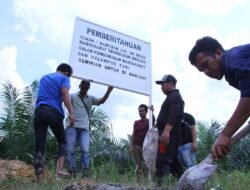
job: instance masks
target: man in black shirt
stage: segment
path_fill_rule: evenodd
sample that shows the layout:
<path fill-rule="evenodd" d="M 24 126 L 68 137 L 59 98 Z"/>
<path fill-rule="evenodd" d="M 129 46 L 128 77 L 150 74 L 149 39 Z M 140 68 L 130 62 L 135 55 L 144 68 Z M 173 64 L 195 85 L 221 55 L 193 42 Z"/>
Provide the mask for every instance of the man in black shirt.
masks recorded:
<path fill-rule="evenodd" d="M 186 168 L 189 168 L 195 165 L 196 163 L 196 152 L 197 150 L 196 133 L 195 119 L 191 114 L 187 113 L 184 113 L 181 126 L 182 128 L 182 132 L 183 136 L 182 138 L 181 145 L 179 148 L 179 152 L 180 158 L 183 164 Z"/>
<path fill-rule="evenodd" d="M 174 76 L 170 75 L 164 75 L 162 80 L 156 81 L 156 84 L 160 84 L 162 89 L 163 93 L 167 95 L 167 96 L 162 105 L 157 119 L 156 126 L 158 128 L 159 136 L 159 144 L 157 152 L 156 163 L 157 186 L 162 187 L 162 181 L 163 177 L 171 172 L 175 177 L 179 178 L 183 174 L 183 169 L 179 161 L 178 156 L 178 149 L 182 135 L 181 126 L 181 121 L 183 114 L 184 107 L 184 103 L 178 89 L 175 88 L 177 81 Z"/>

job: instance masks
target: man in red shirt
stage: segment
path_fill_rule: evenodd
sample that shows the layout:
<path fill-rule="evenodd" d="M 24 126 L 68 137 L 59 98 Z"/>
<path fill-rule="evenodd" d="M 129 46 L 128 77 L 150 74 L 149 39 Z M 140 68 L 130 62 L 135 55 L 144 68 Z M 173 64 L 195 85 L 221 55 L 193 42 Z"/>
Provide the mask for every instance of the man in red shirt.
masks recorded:
<path fill-rule="evenodd" d="M 136 163 L 138 167 L 138 176 L 139 180 L 143 179 L 143 158 L 142 153 L 143 143 L 147 132 L 149 128 L 149 120 L 146 116 L 148 112 L 148 109 L 147 105 L 143 104 L 140 104 L 138 108 L 139 115 L 141 119 L 137 120 L 134 122 L 132 138 L 131 139 L 132 149 L 133 155 L 135 159 Z M 153 124 L 154 122 L 154 115 L 153 117 Z M 153 112 L 153 107 L 152 110 Z"/>

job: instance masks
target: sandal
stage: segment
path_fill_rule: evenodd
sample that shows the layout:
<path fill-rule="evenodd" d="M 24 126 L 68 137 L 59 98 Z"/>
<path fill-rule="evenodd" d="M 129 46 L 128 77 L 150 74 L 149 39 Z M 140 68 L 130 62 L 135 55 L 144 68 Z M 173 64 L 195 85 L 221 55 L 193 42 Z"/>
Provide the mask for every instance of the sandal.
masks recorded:
<path fill-rule="evenodd" d="M 68 172 L 64 171 L 60 172 L 57 172 L 57 176 L 58 178 L 62 178 L 66 179 L 71 178 L 71 176 Z"/>

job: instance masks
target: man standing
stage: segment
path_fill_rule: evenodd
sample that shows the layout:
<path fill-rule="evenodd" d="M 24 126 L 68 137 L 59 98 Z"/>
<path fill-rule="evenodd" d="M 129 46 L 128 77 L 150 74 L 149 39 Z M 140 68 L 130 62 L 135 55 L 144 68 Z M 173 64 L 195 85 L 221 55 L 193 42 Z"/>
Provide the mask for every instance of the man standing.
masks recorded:
<path fill-rule="evenodd" d="M 188 113 L 184 113 L 182 120 L 181 129 L 182 127 L 182 136 L 181 145 L 179 148 L 179 155 L 181 160 L 183 164 L 186 168 L 189 168 L 195 165 L 196 163 L 196 153 L 197 149 L 196 132 L 195 119 L 192 115 Z"/>
<path fill-rule="evenodd" d="M 146 117 L 148 112 L 148 108 L 147 105 L 143 104 L 140 104 L 138 108 L 139 115 L 141 119 L 135 121 L 133 127 L 133 131 L 131 139 L 132 151 L 134 158 L 138 167 L 138 179 L 141 181 L 143 178 L 143 154 L 142 156 L 143 143 L 146 135 L 149 128 L 149 119 Z M 153 125 L 155 119 L 153 115 Z M 153 107 L 149 108 L 153 111 Z"/>
<path fill-rule="evenodd" d="M 64 169 L 64 165 L 65 157 L 67 153 L 66 148 L 66 139 L 64 127 L 63 123 L 64 113 L 62 106 L 63 101 L 69 113 L 69 117 L 70 125 L 74 125 L 74 120 L 75 120 L 69 94 L 70 84 L 69 78 L 72 74 L 73 70 L 68 64 L 63 63 L 58 66 L 55 73 L 48 74 L 42 77 L 39 83 L 38 95 L 37 97 L 35 113 L 34 120 L 35 144 L 35 152 L 34 161 L 35 173 L 39 181 L 43 178 L 44 170 L 44 158 L 45 144 L 48 126 L 50 127 L 57 140 L 58 144 L 58 154 L 56 174 L 59 176 L 68 176 Z"/>
<path fill-rule="evenodd" d="M 156 81 L 156 84 L 160 84 L 163 93 L 167 96 L 161 107 L 158 117 L 156 121 L 156 127 L 158 128 L 159 136 L 159 143 L 156 160 L 157 180 L 157 186 L 161 187 L 162 185 L 164 175 L 168 175 L 170 172 L 178 178 L 183 174 L 183 170 L 178 158 L 178 149 L 181 138 L 181 121 L 183 114 L 184 107 L 184 103 L 178 89 L 176 89 L 176 84 L 177 80 L 171 74 L 163 76 L 162 80 Z"/>
<path fill-rule="evenodd" d="M 225 78 L 229 84 L 239 90 L 241 94 L 238 104 L 234 112 L 214 144 L 212 148 L 212 152 L 213 158 L 217 160 L 221 158 L 230 151 L 230 144 L 231 138 L 236 132 L 244 123 L 248 118 L 250 114 L 250 44 L 243 45 L 235 47 L 225 51 L 220 43 L 215 39 L 211 37 L 204 37 L 197 40 L 195 45 L 190 52 L 189 56 L 189 60 L 200 72 L 204 72 L 209 77 L 220 80 L 225 76 Z"/>
<path fill-rule="evenodd" d="M 102 98 L 97 98 L 87 93 L 90 88 L 90 82 L 87 80 L 82 80 L 79 86 L 80 91 L 76 93 L 71 95 L 71 100 L 75 116 L 75 125 L 69 126 L 66 130 L 66 134 L 68 154 L 69 163 L 70 167 L 70 171 L 73 177 L 75 177 L 77 172 L 75 151 L 76 147 L 76 141 L 79 140 L 81 155 L 82 177 L 87 177 L 89 173 L 88 171 L 89 165 L 89 157 L 88 150 L 89 152 L 90 129 L 90 112 L 93 104 L 98 106 L 106 101 L 114 87 L 108 87 L 108 88 L 105 94 Z"/>

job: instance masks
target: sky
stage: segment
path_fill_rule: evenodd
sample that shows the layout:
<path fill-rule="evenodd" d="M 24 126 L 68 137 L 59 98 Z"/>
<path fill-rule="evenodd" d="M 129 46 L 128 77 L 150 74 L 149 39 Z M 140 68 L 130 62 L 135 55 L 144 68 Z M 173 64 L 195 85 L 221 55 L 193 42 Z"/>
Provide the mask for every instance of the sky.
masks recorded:
<path fill-rule="evenodd" d="M 13 85 L 20 89 L 47 74 L 55 71 L 57 66 L 62 62 L 69 62 L 75 19 L 77 17 L 151 43 L 152 85 L 151 101 L 154 107 L 154 113 L 156 117 L 165 98 L 159 85 L 155 85 L 155 81 L 161 79 L 164 74 L 173 74 L 177 80 L 177 86 L 185 102 L 185 111 L 191 113 L 197 120 L 209 124 L 213 119 L 223 124 L 229 119 L 237 104 L 240 96 L 239 91 L 228 85 L 224 78 L 220 81 L 210 78 L 199 72 L 188 62 L 188 55 L 196 40 L 204 36 L 211 36 L 215 38 L 227 49 L 239 45 L 249 43 L 250 39 L 250 26 L 249 22 L 250 14 L 250 1 L 244 0 L 212 0 L 208 1 L 200 0 L 80 0 L 1 0 L 0 13 L 0 65 L 1 71 L 0 80 L 1 84 L 7 80 L 11 81 Z M 103 110 L 110 118 L 112 123 L 114 136 L 118 138 L 127 138 L 127 134 L 132 134 L 133 124 L 139 117 L 137 108 L 140 103 L 150 104 L 149 97 L 144 95 L 115 88 L 106 103 L 96 108 Z M 88 93 L 97 97 L 102 97 L 107 89 L 105 85 L 93 83 Z M 78 92 L 79 79 L 72 78 L 70 93 Z M 0 111 L 3 105 L 0 101 Z"/>

